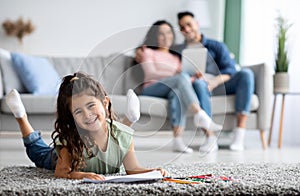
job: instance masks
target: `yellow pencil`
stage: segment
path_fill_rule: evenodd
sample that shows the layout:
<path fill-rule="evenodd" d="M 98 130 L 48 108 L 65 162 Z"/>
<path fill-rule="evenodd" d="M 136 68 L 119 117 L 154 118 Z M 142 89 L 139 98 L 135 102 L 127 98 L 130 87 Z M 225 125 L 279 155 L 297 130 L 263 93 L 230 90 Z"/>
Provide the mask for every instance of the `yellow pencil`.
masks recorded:
<path fill-rule="evenodd" d="M 170 178 L 165 178 L 162 180 L 166 181 L 173 182 L 180 184 L 198 184 L 202 182 L 198 182 L 187 180 L 176 179 Z"/>

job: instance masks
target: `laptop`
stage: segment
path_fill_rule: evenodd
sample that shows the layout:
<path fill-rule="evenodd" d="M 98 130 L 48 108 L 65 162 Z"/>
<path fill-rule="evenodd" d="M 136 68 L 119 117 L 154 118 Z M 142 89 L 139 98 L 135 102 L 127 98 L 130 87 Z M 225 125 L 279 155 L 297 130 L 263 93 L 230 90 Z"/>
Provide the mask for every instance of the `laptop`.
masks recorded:
<path fill-rule="evenodd" d="M 182 55 L 182 71 L 191 74 L 189 75 L 193 75 L 197 72 L 200 72 L 204 74 L 206 71 L 207 52 L 207 49 L 205 48 L 187 48 L 183 50 Z"/>

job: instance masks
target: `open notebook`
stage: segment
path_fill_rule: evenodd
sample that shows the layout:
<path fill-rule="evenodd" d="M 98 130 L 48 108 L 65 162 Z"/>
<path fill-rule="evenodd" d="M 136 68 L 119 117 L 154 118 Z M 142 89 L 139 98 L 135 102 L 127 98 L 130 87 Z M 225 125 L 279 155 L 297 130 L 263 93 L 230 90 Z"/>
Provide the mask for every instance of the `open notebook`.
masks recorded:
<path fill-rule="evenodd" d="M 145 173 L 128 175 L 118 176 L 107 176 L 106 175 L 105 180 L 93 180 L 85 178 L 84 177 L 83 182 L 90 183 L 129 183 L 134 182 L 149 181 L 153 181 L 163 179 L 163 177 L 160 171 L 153 171 Z"/>

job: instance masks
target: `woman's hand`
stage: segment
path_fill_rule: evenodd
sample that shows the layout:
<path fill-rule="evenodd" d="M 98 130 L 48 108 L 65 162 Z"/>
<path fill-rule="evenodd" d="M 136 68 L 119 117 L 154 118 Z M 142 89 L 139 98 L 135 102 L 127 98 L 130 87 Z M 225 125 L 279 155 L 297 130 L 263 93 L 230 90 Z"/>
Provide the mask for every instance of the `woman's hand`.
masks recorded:
<path fill-rule="evenodd" d="M 204 77 L 202 73 L 201 72 L 197 72 L 192 76 L 191 77 L 191 81 L 192 83 L 195 82 L 196 79 L 204 79 Z"/>
<path fill-rule="evenodd" d="M 135 56 L 135 60 L 137 63 L 141 63 L 142 61 L 144 50 L 146 47 L 144 44 L 143 46 L 142 46 L 138 48 L 137 48 Z"/>
<path fill-rule="evenodd" d="M 194 77 L 198 79 L 203 78 L 203 74 L 200 72 L 196 72 L 194 75 Z"/>

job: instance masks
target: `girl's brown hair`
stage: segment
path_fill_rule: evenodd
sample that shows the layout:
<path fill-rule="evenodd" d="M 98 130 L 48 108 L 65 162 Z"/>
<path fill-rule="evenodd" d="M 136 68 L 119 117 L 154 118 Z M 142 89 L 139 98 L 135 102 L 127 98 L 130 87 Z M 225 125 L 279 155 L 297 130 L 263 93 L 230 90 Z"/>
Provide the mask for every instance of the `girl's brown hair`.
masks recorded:
<path fill-rule="evenodd" d="M 56 143 L 57 139 L 68 151 L 72 159 L 71 168 L 70 172 L 75 171 L 85 166 L 85 163 L 83 154 L 84 150 L 85 150 L 89 158 L 96 156 L 92 153 L 91 148 L 95 145 L 94 140 L 95 139 L 90 136 L 88 131 L 80 128 L 76 123 L 70 110 L 70 106 L 72 98 L 72 96 L 80 94 L 86 94 L 94 96 L 100 100 L 103 105 L 105 104 L 103 102 L 107 94 L 101 84 L 96 80 L 90 76 L 82 72 L 77 72 L 72 75 L 68 75 L 63 78 L 63 82 L 60 86 L 59 92 L 57 100 L 57 118 L 55 124 L 55 129 L 51 136 L 55 148 L 60 147 Z M 109 99 L 108 108 L 106 111 L 106 118 L 110 118 L 110 132 L 113 138 L 116 139 L 112 128 L 113 124 L 113 120 L 116 120 L 116 116 L 112 111 L 112 105 Z"/>

